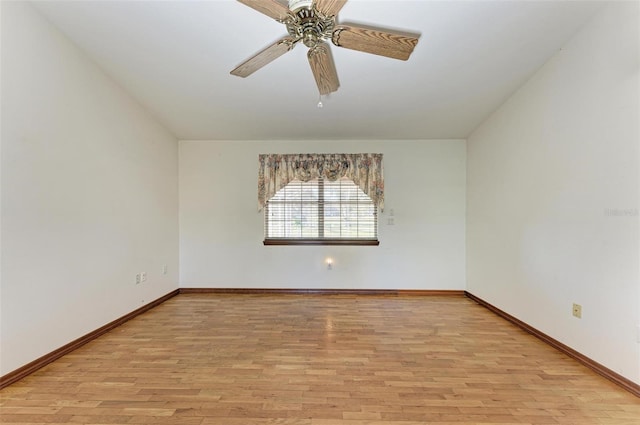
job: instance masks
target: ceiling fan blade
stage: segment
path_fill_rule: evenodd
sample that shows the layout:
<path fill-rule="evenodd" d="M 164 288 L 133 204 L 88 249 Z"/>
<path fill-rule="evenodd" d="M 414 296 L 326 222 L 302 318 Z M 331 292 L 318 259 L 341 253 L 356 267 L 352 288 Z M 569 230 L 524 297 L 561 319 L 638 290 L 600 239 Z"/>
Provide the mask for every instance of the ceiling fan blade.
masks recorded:
<path fill-rule="evenodd" d="M 347 1 L 348 0 L 316 0 L 315 3 L 316 9 L 321 12 L 326 16 L 334 16 L 338 14 Z"/>
<path fill-rule="evenodd" d="M 308 50 L 308 59 L 320 93 L 320 95 L 326 95 L 337 90 L 339 86 L 339 82 L 335 66 L 328 43 L 321 42 L 315 47 Z"/>
<path fill-rule="evenodd" d="M 289 8 L 275 0 L 238 0 L 239 2 L 244 4 L 276 20 L 280 21 L 284 21 L 289 15 Z"/>
<path fill-rule="evenodd" d="M 336 46 L 401 60 L 407 60 L 413 51 L 418 41 L 418 37 L 414 37 L 380 30 L 353 26 L 340 25 L 334 31 L 332 37 L 332 41 Z"/>
<path fill-rule="evenodd" d="M 229 73 L 241 77 L 246 77 L 250 75 L 254 72 L 263 67 L 292 49 L 295 46 L 296 40 L 290 37 L 286 37 L 269 46 L 246 61 L 241 64 Z"/>

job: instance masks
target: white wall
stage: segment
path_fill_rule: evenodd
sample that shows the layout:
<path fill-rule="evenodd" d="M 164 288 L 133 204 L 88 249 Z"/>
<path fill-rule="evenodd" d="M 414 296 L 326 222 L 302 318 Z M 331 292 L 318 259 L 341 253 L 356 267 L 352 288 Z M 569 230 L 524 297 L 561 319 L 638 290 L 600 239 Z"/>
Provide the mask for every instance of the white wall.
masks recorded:
<path fill-rule="evenodd" d="M 178 246 L 177 176 L 178 146 L 175 138 L 149 117 L 147 113 L 25 2 L 2 2 L 1 40 L 2 64 L 2 131 L 2 222 L 0 374 L 5 374 L 177 288 Z M 148 272 L 148 282 L 135 285 L 135 273 Z M 161 274 L 163 264 L 168 265 L 168 275 Z"/>
<path fill-rule="evenodd" d="M 637 327 L 640 323 L 640 299 L 638 199 L 639 187 L 639 35 L 638 2 L 609 6 L 583 29 L 524 86 L 468 138 L 467 223 L 467 290 L 628 378 L 640 384 L 640 353 Z M 582 320 L 571 316 L 573 302 L 583 305 Z"/>
<path fill-rule="evenodd" d="M 181 141 L 180 149 L 180 287 L 234 287 L 344 289 L 465 289 L 465 142 L 460 140 L 432 140 L 428 141 L 230 141 Z M 257 162 L 259 153 L 334 153 L 380 152 L 384 154 L 385 180 L 385 212 L 379 216 L 379 246 L 355 246 L 347 247 L 325 246 L 263 246 L 263 214 L 257 212 Z M 333 270 L 327 270 L 323 260 L 330 255 L 335 261 Z M 387 224 L 391 208 L 394 213 L 395 225 Z"/>

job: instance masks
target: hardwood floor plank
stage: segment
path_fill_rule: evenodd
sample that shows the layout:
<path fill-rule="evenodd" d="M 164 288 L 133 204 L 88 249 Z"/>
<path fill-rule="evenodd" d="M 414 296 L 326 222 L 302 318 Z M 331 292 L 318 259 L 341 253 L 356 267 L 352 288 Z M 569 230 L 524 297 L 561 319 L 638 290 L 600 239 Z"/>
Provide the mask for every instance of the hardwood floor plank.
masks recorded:
<path fill-rule="evenodd" d="M 640 399 L 469 299 L 451 296 L 379 295 L 347 294 L 327 295 L 194 293 L 177 295 L 0 391 L 0 424 L 80 423 L 84 424 L 277 425 L 529 424 L 616 425 L 640 423 Z"/>

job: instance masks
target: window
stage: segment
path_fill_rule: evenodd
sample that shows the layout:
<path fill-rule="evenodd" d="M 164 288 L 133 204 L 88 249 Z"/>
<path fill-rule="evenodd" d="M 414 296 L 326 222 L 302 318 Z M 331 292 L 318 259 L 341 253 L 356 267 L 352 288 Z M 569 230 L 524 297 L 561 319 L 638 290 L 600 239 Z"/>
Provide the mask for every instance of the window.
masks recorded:
<path fill-rule="evenodd" d="M 320 245 L 378 245 L 377 232 L 377 208 L 369 197 L 349 179 L 344 178 L 332 182 L 325 179 L 318 179 L 305 182 L 294 180 L 276 193 L 265 205 L 265 245 L 315 244 Z"/>

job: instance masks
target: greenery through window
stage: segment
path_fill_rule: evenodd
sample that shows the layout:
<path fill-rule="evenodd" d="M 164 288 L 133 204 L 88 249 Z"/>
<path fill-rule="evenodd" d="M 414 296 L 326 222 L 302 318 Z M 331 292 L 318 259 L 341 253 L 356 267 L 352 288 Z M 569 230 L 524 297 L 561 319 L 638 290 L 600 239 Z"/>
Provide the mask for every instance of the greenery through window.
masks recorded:
<path fill-rule="evenodd" d="M 377 208 L 369 197 L 349 179 L 344 178 L 333 182 L 325 179 L 318 179 L 305 182 L 294 180 L 274 195 L 265 205 L 265 245 L 315 244 L 322 245 L 378 245 L 377 232 Z"/>

